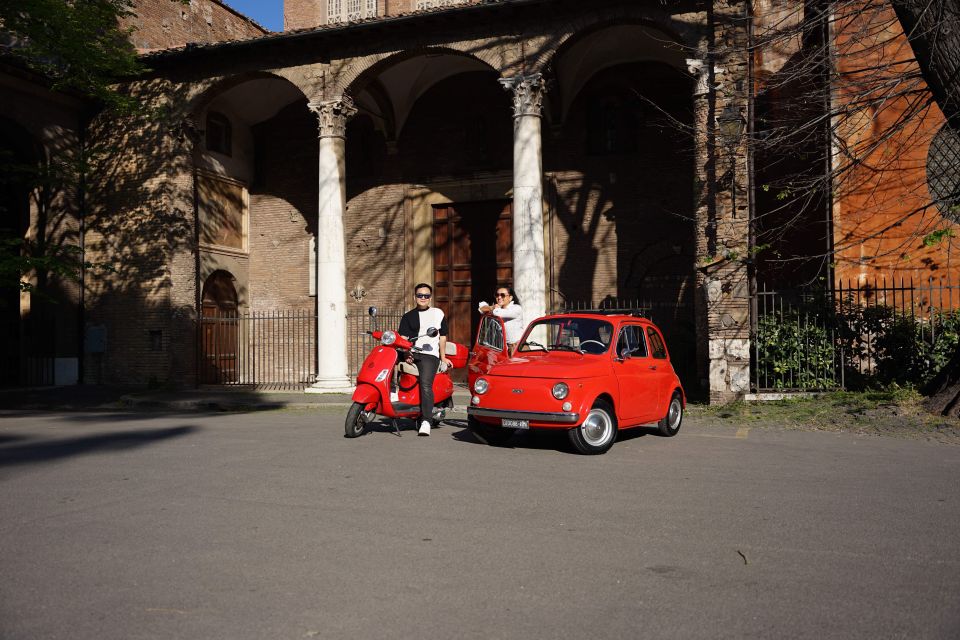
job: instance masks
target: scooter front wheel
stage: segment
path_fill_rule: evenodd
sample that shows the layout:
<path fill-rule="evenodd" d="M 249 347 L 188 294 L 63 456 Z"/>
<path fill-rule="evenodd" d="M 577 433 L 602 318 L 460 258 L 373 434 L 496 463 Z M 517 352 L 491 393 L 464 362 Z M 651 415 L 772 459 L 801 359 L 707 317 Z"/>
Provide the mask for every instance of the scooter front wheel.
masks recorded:
<path fill-rule="evenodd" d="M 367 430 L 367 421 L 365 415 L 363 403 L 353 402 L 347 413 L 345 423 L 345 437 L 350 438 L 355 438 L 364 434 Z"/>

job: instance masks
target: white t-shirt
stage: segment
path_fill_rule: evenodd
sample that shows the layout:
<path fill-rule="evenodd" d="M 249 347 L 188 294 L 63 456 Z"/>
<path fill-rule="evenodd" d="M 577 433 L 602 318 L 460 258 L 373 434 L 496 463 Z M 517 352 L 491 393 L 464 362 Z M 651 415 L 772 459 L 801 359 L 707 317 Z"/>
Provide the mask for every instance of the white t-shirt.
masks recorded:
<path fill-rule="evenodd" d="M 431 307 L 424 310 L 417 308 L 407 312 L 401 319 L 400 326 L 397 332 L 414 341 L 414 345 L 424 353 L 440 358 L 439 347 L 439 337 L 447 335 L 447 328 L 443 311 L 436 307 Z M 439 335 L 434 337 L 424 335 L 431 326 L 439 330 Z"/>
<path fill-rule="evenodd" d="M 505 308 L 498 307 L 494 307 L 491 313 L 496 316 L 500 317 L 504 322 L 507 343 L 512 344 L 517 343 L 522 337 L 525 327 L 522 315 L 522 307 L 514 302 L 510 302 Z"/>

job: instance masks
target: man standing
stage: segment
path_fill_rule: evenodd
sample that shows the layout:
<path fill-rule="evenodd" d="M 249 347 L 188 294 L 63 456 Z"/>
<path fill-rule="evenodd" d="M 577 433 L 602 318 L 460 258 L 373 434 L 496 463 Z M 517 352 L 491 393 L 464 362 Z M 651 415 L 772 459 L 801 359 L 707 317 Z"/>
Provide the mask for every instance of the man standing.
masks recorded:
<path fill-rule="evenodd" d="M 446 367 L 453 365 L 445 354 L 448 330 L 443 310 L 431 306 L 432 288 L 429 284 L 419 283 L 414 287 L 416 307 L 403 315 L 397 333 L 414 343 L 417 350 L 412 352 L 412 359 L 419 371 L 419 384 L 421 417 L 418 435 L 430 436 L 431 420 L 434 405 L 433 382 L 441 363 Z M 437 328 L 438 334 L 432 337 L 427 335 L 429 328 Z"/>

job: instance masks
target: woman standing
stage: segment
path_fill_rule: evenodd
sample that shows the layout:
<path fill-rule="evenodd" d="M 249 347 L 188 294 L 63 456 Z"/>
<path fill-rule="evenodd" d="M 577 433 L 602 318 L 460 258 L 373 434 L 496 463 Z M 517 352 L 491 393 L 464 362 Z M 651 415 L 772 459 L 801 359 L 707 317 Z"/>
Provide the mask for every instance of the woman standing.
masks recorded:
<path fill-rule="evenodd" d="M 506 341 L 511 356 L 514 352 L 522 336 L 525 326 L 523 322 L 522 311 L 518 297 L 512 287 L 500 286 L 496 293 L 496 301 L 493 306 L 482 303 L 479 308 L 480 313 L 490 313 L 501 318 L 504 322 L 506 334 Z"/>

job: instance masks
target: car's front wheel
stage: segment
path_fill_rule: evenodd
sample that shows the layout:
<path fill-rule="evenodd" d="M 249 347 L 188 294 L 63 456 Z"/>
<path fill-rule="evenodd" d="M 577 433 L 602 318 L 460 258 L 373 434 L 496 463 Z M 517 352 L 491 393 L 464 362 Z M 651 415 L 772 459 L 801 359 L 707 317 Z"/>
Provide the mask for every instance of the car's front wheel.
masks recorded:
<path fill-rule="evenodd" d="M 515 429 L 489 425 L 481 422 L 472 416 L 468 416 L 468 427 L 472 433 L 484 442 L 493 446 L 501 446 L 505 444 L 512 438 L 515 433 Z"/>
<path fill-rule="evenodd" d="M 683 406 L 681 396 L 679 391 L 675 391 L 670 402 L 667 413 L 658 423 L 659 433 L 666 437 L 671 437 L 677 434 L 681 425 L 683 413 Z"/>
<path fill-rule="evenodd" d="M 610 449 L 616 440 L 617 430 L 616 419 L 613 409 L 608 402 L 598 399 L 595 403 L 582 424 L 568 431 L 568 437 L 575 450 L 582 454 L 589 455 L 603 454 Z"/>

